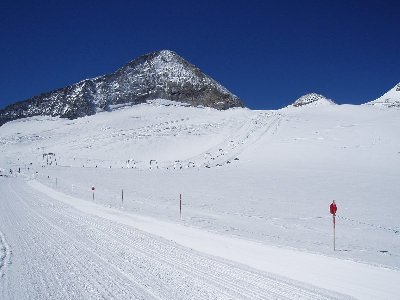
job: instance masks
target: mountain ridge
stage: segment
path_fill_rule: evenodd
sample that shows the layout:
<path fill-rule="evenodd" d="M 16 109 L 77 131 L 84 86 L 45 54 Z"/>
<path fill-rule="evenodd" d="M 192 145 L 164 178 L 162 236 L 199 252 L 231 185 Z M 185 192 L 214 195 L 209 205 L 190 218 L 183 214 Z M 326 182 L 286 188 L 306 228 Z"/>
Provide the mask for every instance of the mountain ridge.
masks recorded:
<path fill-rule="evenodd" d="M 123 104 L 129 104 L 133 105 L 143 103 L 148 100 L 163 99 L 188 103 L 193 106 L 204 106 L 224 110 L 233 107 L 244 107 L 243 102 L 235 95 L 209 76 L 205 74 L 198 68 L 171 50 L 161 50 L 140 56 L 111 73 L 80 81 L 74 84 L 48 92 L 43 93 L 22 101 L 10 105 L 0 111 L 0 126 L 9 121 L 21 118 L 42 115 L 57 116 L 72 119 L 94 114 L 99 111 L 105 111 L 110 110 L 110 105 Z"/>

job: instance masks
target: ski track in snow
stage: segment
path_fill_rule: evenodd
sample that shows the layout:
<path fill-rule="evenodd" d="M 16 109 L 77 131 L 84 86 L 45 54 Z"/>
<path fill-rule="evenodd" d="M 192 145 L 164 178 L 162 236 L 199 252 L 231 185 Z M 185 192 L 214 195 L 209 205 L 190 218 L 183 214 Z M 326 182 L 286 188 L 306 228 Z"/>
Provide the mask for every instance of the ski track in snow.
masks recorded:
<path fill-rule="evenodd" d="M 33 191 L 23 181 L 16 179 L 0 180 L 3 198 L 0 204 L 0 218 L 1 230 L 11 237 L 9 242 L 13 247 L 13 264 L 6 270 L 4 262 L 9 258 L 10 248 L 1 232 L 2 256 L 1 272 L 7 274 L 1 278 L 1 299 L 240 299 L 326 299 L 343 298 L 343 296 L 260 272 L 219 259 L 213 258 L 127 226 L 94 216 L 87 215 L 49 197 Z"/>
<path fill-rule="evenodd" d="M 248 146 L 255 143 L 265 135 L 268 134 L 275 135 L 281 121 L 281 116 L 277 113 L 259 113 L 241 126 L 237 130 L 234 135 L 227 139 L 222 143 L 215 146 L 207 151 L 207 152 L 185 161 L 185 166 L 190 161 L 194 161 L 198 165 L 204 165 L 208 167 L 212 167 L 221 166 L 225 164 L 230 163 Z"/>
<path fill-rule="evenodd" d="M 8 265 L 12 264 L 11 263 L 11 260 L 12 252 L 9 245 L 8 244 L 6 239 L 4 233 L 0 231 L 0 278 L 4 278 L 7 272 Z"/>

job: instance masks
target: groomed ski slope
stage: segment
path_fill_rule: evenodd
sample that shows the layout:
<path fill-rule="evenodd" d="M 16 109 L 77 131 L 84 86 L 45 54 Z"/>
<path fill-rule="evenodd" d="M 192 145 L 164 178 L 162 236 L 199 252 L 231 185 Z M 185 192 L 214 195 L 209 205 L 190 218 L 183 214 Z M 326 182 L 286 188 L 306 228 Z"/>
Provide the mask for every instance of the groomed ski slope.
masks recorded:
<path fill-rule="evenodd" d="M 77 213 L 94 215 L 99 218 L 163 238 L 207 256 L 273 279 L 314 291 L 319 297 L 341 297 L 352 296 L 362 299 L 396 299 L 399 295 L 397 286 L 400 263 L 399 214 L 400 140 L 397 135 L 400 130 L 399 110 L 367 106 L 335 105 L 320 107 L 287 108 L 277 111 L 253 111 L 245 109 L 234 109 L 222 112 L 210 109 L 186 107 L 166 101 L 154 102 L 74 120 L 39 117 L 10 122 L 0 128 L 1 174 L 8 175 L 2 181 L 25 190 L 26 197 L 67 207 L 72 203 Z M 17 230 L 7 232 L 0 227 L 8 246 L 0 250 L 0 256 L 15 259 L 15 250 L 20 247 L 16 240 Z M 332 248 L 332 219 L 327 208 L 334 198 L 338 204 L 336 252 Z M 183 198 L 183 218 L 179 218 L 179 193 Z M 1 194 L 13 193 L 7 185 L 1 184 Z M 248 294 L 232 296 L 227 298 L 258 298 Z M 11 274 L 14 262 L 1 269 Z M 276 298 L 265 289 L 259 296 Z M 160 298 L 174 299 L 180 297 L 166 294 Z M 92 199 L 91 186 L 95 186 L 95 200 Z M 311 298 L 313 294 L 298 298 Z M 224 288 L 214 288 L 221 292 Z"/>
<path fill-rule="evenodd" d="M 257 270 L 233 261 L 225 260 L 224 255 L 219 258 L 196 251 L 196 245 L 209 244 L 208 234 L 200 231 L 187 228 L 175 229 L 180 227 L 171 225 L 168 235 L 164 236 L 167 231 L 156 220 L 144 219 L 66 196 L 48 188 L 35 181 L 27 183 L 18 179 L 2 180 L 0 182 L 2 193 L 0 216 L 1 228 L 13 253 L 8 270 L 1 279 L 1 299 L 8 299 L 206 299 L 341 299 L 342 295 Z M 190 235 L 175 242 L 173 236 L 178 237 L 183 231 Z M 186 239 L 191 248 L 177 244 Z M 225 246 L 216 238 L 216 249 Z"/>
<path fill-rule="evenodd" d="M 130 214 L 117 213 L 113 210 L 104 208 L 57 192 L 35 181 L 30 181 L 29 185 L 53 198 L 69 204 L 88 213 L 94 213 L 105 218 L 131 226 L 178 243 L 183 246 L 249 266 L 256 269 L 282 276 L 301 282 L 336 291 L 362 299 L 372 298 L 389 298 L 398 294 L 397 284 L 400 277 L 400 272 L 358 263 L 287 249 L 268 246 L 246 240 L 224 236 L 200 230 L 190 227 L 159 221 L 153 219 Z"/>

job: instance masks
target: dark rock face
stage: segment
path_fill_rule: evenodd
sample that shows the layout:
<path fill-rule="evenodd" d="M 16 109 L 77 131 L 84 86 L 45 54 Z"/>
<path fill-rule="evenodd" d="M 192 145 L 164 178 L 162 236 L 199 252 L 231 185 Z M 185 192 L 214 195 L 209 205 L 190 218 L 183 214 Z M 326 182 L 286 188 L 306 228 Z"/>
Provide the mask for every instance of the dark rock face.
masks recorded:
<path fill-rule="evenodd" d="M 244 107 L 243 102 L 216 81 L 203 73 L 197 68 L 172 51 L 162 50 L 139 57 L 113 73 L 95 78 L 84 80 L 78 83 L 50 92 L 39 95 L 24 101 L 13 104 L 0 111 L 0 125 L 15 119 L 39 115 L 57 116 L 72 119 L 94 114 L 98 111 L 109 110 L 111 105 L 126 104 L 137 104 L 156 99 L 164 99 L 188 103 L 189 105 L 210 107 L 222 110 L 234 107 Z"/>

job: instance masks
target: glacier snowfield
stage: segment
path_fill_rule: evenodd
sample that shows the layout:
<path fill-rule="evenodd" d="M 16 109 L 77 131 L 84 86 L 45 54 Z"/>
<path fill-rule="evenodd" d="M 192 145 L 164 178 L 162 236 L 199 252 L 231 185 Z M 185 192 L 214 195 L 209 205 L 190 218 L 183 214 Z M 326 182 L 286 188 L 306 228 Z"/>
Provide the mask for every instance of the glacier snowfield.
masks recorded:
<path fill-rule="evenodd" d="M 343 105 L 290 107 L 274 111 L 256 111 L 240 108 L 221 111 L 208 108 L 197 108 L 161 100 L 72 120 L 47 117 L 35 117 L 13 121 L 0 127 L 0 294 L 2 299 L 128 299 L 281 299 L 341 299 L 354 297 L 361 299 L 394 299 L 399 297 L 400 267 L 400 138 L 400 110 L 386 107 Z M 336 251 L 333 251 L 332 219 L 328 208 L 333 199 L 338 205 L 336 224 Z M 182 198 L 182 216 L 179 211 L 180 194 Z"/>

